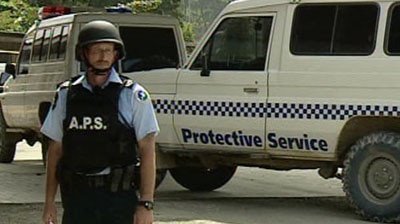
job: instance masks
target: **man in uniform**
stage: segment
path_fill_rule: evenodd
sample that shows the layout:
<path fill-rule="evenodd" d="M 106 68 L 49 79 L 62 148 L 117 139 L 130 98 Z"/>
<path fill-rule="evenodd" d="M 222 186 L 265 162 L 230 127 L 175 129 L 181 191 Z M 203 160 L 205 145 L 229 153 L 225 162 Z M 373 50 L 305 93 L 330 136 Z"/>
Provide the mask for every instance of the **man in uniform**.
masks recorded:
<path fill-rule="evenodd" d="M 64 210 L 62 224 L 133 224 L 148 224 L 153 222 L 153 206 L 155 182 L 155 137 L 159 130 L 152 104 L 147 91 L 141 86 L 126 78 L 119 76 L 112 66 L 125 55 L 124 46 L 119 33 L 114 25 L 106 21 L 92 21 L 83 26 L 79 34 L 76 50 L 76 59 L 85 64 L 87 69 L 85 73 L 61 84 L 58 89 L 55 99 L 41 130 L 44 135 L 51 139 L 48 152 L 46 179 L 46 194 L 43 221 L 47 223 L 57 223 L 57 213 L 55 201 L 58 185 L 60 186 L 62 202 Z M 140 175 L 140 186 L 134 186 L 133 181 L 136 175 Z M 135 168 L 140 162 L 140 169 Z"/>

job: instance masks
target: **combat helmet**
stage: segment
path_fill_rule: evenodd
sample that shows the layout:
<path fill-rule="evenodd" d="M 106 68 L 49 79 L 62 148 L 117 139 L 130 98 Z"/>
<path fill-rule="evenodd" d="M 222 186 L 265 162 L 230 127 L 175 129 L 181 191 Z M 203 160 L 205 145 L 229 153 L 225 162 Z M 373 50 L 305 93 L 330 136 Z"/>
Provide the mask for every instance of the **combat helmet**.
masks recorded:
<path fill-rule="evenodd" d="M 82 49 L 86 47 L 89 44 L 101 42 L 108 42 L 115 43 L 116 50 L 118 51 L 118 60 L 123 59 L 125 55 L 125 51 L 123 42 L 120 36 L 118 29 L 111 23 L 107 21 L 101 20 L 95 20 L 97 21 L 92 21 L 84 25 L 79 33 L 78 38 L 78 43 L 76 44 L 75 53 L 76 60 L 81 61 L 85 60 L 81 57 Z"/>

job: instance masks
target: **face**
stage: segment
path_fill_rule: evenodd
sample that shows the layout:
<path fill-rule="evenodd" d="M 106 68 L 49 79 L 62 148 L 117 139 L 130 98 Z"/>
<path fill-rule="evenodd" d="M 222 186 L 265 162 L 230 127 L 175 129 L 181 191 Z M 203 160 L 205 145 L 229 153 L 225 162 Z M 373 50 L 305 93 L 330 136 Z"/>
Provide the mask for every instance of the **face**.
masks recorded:
<path fill-rule="evenodd" d="M 89 45 L 86 51 L 85 50 L 86 57 L 88 61 L 94 68 L 99 69 L 105 69 L 109 68 L 113 65 L 117 58 L 117 52 L 115 49 L 115 45 L 112 43 L 102 42 L 104 43 L 96 43 Z"/>

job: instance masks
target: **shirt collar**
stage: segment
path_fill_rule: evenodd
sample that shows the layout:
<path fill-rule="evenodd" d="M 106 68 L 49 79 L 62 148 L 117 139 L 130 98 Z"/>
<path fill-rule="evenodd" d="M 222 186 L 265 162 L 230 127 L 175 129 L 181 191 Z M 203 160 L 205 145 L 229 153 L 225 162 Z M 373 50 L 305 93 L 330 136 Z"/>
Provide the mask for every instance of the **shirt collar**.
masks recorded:
<path fill-rule="evenodd" d="M 105 88 L 110 82 L 117 83 L 121 84 L 122 82 L 122 81 L 119 76 L 117 72 L 116 72 L 114 68 L 112 68 L 108 79 L 101 87 L 101 88 Z M 92 87 L 91 86 L 88 82 L 86 77 L 86 73 L 82 73 L 80 77 L 74 82 L 73 81 L 72 85 L 82 84 L 83 87 L 91 91 L 92 91 Z"/>

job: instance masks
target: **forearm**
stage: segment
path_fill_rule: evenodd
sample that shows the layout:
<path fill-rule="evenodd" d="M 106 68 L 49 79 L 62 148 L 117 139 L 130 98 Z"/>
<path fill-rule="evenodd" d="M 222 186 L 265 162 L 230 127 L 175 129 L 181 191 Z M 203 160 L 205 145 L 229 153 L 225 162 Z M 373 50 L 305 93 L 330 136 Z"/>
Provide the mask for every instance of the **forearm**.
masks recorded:
<path fill-rule="evenodd" d="M 46 173 L 46 186 L 45 199 L 45 203 L 51 203 L 55 201 L 58 185 L 59 184 L 57 178 L 57 165 L 61 157 L 61 143 L 55 142 L 56 141 L 51 141 L 49 145 L 47 162 Z"/>
<path fill-rule="evenodd" d="M 150 134 L 139 142 L 139 147 L 141 155 L 141 161 L 140 174 L 141 178 L 140 185 L 140 200 L 153 200 L 154 198 L 155 181 L 156 175 L 155 149 L 155 138 L 154 134 Z"/>

